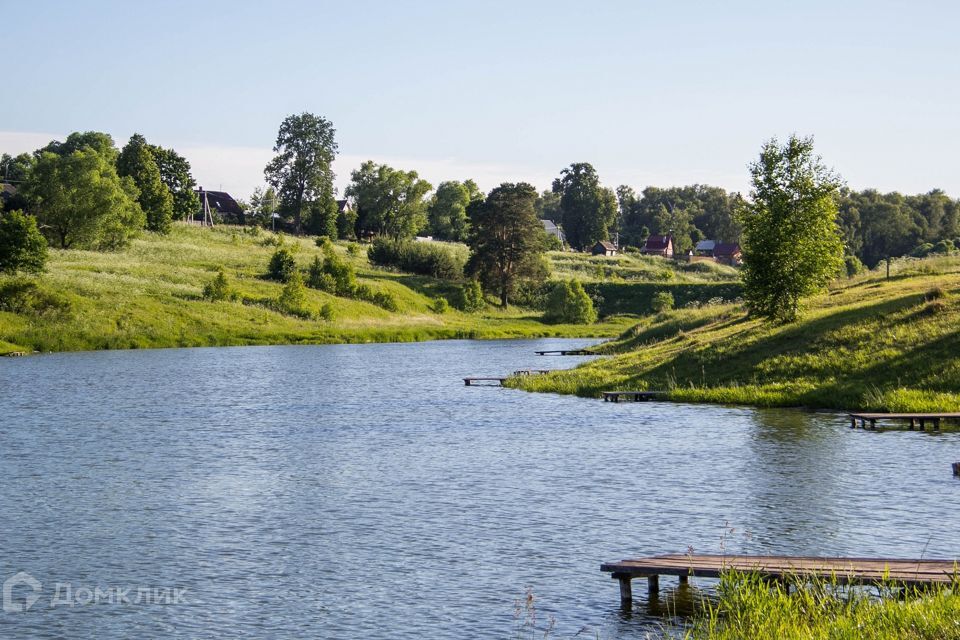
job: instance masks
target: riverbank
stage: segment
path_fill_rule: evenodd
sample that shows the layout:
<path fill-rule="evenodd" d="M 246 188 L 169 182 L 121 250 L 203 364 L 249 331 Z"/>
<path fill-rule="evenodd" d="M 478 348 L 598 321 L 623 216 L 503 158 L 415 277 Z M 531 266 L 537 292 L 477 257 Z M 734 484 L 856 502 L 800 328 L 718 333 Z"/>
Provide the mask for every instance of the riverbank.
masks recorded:
<path fill-rule="evenodd" d="M 881 271 L 870 272 L 854 279 L 839 281 L 826 293 L 812 300 L 801 321 L 788 325 L 771 325 L 749 318 L 740 305 L 722 304 L 676 310 L 647 318 L 599 350 L 611 356 L 573 369 L 532 378 L 508 380 L 508 386 L 527 390 L 597 397 L 605 390 L 662 390 L 670 400 L 775 407 L 801 406 L 810 408 L 888 411 L 959 411 L 960 403 L 960 257 L 904 261 L 896 264 L 889 281 Z"/>
<path fill-rule="evenodd" d="M 114 349 L 244 345 L 403 342 L 456 338 L 615 337 L 637 321 L 620 314 L 591 325 L 546 324 L 537 311 L 515 307 L 504 311 L 490 304 L 474 314 L 449 309 L 439 314 L 434 307 L 439 297 L 452 297 L 457 283 L 379 269 L 368 264 L 365 247 L 338 243 L 336 251 L 356 269 L 358 281 L 374 291 L 390 294 L 397 304 L 394 312 L 368 302 L 340 297 L 308 288 L 307 305 L 318 310 L 328 303 L 334 314 L 330 320 L 305 319 L 277 312 L 268 303 L 278 297 L 283 285 L 264 278 L 268 262 L 280 241 L 293 252 L 302 270 L 321 252 L 311 238 L 280 237 L 268 232 L 252 233 L 240 227 L 203 228 L 179 224 L 166 236 L 146 234 L 125 251 L 116 253 L 52 250 L 46 273 L 37 278 L 0 276 L 0 354 Z M 237 296 L 237 301 L 210 302 L 202 299 L 203 288 L 222 266 Z"/>

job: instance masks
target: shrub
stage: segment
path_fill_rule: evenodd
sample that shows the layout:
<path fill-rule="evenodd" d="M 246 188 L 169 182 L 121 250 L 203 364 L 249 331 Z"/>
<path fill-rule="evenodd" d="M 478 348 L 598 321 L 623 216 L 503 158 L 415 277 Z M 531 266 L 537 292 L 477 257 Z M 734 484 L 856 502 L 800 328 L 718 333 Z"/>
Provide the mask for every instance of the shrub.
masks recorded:
<path fill-rule="evenodd" d="M 359 244 L 355 242 L 350 242 L 347 246 L 347 253 L 351 256 L 357 256 L 360 254 L 361 248 Z"/>
<path fill-rule="evenodd" d="M 924 300 L 928 302 L 941 299 L 947 297 L 947 292 L 941 287 L 937 286 L 927 291 L 924 295 Z"/>
<path fill-rule="evenodd" d="M 329 237 L 325 235 L 320 235 L 315 240 L 315 245 L 319 248 L 323 250 L 326 254 L 332 253 L 335 249 L 335 245 Z"/>
<path fill-rule="evenodd" d="M 286 247 L 282 246 L 275 251 L 270 260 L 268 267 L 268 278 L 282 282 L 288 282 L 292 276 L 296 271 L 296 263 L 291 251 Z"/>
<path fill-rule="evenodd" d="M 651 301 L 651 307 L 655 313 L 659 313 L 673 309 L 675 302 L 672 293 L 665 291 L 659 291 L 654 294 Z"/>
<path fill-rule="evenodd" d="M 329 302 L 325 302 L 321 307 L 318 316 L 321 319 L 327 321 L 332 321 L 335 316 L 335 311 L 334 306 Z"/>
<path fill-rule="evenodd" d="M 42 289 L 33 281 L 22 279 L 16 279 L 0 285 L 0 311 L 4 311 L 18 314 L 28 314 L 38 316 L 70 313 L 73 309 L 73 303 L 71 299 L 60 293 Z"/>
<path fill-rule="evenodd" d="M 276 309 L 282 313 L 297 316 L 303 318 L 308 318 L 312 315 L 306 307 L 306 290 L 302 278 L 298 272 L 294 271 L 289 278 L 276 301 Z"/>
<path fill-rule="evenodd" d="M 375 292 L 371 300 L 373 303 L 388 311 L 395 312 L 399 311 L 399 306 L 396 297 L 392 294 L 388 292 Z"/>
<path fill-rule="evenodd" d="M 322 258 L 316 256 L 308 269 L 308 276 L 307 283 L 310 287 L 328 292 L 341 297 L 363 297 L 356 294 L 357 283 L 353 266 L 341 259 L 332 249 Z"/>
<path fill-rule="evenodd" d="M 0 215 L 0 273 L 15 273 L 19 271 L 31 273 L 39 273 L 43 271 L 47 257 L 47 242 L 39 231 L 34 217 L 25 215 L 20 210 L 14 210 Z"/>
<path fill-rule="evenodd" d="M 549 322 L 561 322 L 575 324 L 589 324 L 595 322 L 597 318 L 597 313 L 590 298 L 579 281 L 572 280 L 554 283 L 550 292 L 547 297 L 544 319 Z"/>
<path fill-rule="evenodd" d="M 385 238 L 377 238 L 368 250 L 368 257 L 371 263 L 385 267 L 391 267 L 401 271 L 443 279 L 458 279 L 463 277 L 465 261 L 463 256 L 442 245 L 438 244 L 409 241 L 398 241 Z"/>
<path fill-rule="evenodd" d="M 861 261 L 855 255 L 848 255 L 844 257 L 846 274 L 849 279 L 861 273 L 865 270 L 865 267 Z"/>
<path fill-rule="evenodd" d="M 434 313 L 439 314 L 444 314 L 449 310 L 450 306 L 447 300 L 442 297 L 437 297 L 431 304 L 431 309 Z"/>
<path fill-rule="evenodd" d="M 459 287 L 455 295 L 454 301 L 455 305 L 459 310 L 470 313 L 478 311 L 484 307 L 485 303 L 481 286 L 478 280 L 472 280 L 460 287 Z"/>
<path fill-rule="evenodd" d="M 219 267 L 216 275 L 213 280 L 205 284 L 203 288 L 202 297 L 207 300 L 215 302 L 220 301 L 237 299 L 238 294 L 230 288 L 229 282 L 223 267 Z"/>

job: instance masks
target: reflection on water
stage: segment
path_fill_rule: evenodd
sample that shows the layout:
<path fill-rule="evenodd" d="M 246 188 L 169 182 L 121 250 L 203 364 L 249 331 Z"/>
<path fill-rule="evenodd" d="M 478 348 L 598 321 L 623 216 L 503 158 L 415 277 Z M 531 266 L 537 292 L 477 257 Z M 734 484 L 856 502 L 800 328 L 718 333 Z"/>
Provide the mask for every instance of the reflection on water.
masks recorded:
<path fill-rule="evenodd" d="M 463 386 L 462 377 L 574 364 L 580 359 L 536 358 L 532 350 L 581 347 L 586 341 L 542 340 L 307 347 L 267 347 L 86 353 L 0 361 L 0 478 L 0 579 L 25 570 L 41 581 L 48 601 L 57 582 L 94 587 L 173 586 L 188 588 L 187 603 L 165 606 L 40 607 L 19 615 L 0 613 L 0 637 L 103 637 L 261 638 L 340 637 L 452 638 L 513 636 L 513 601 L 532 587 L 541 620 L 556 617 L 555 637 L 635 637 L 691 610 L 710 580 L 679 589 L 670 577 L 654 602 L 639 588 L 633 609 L 620 611 L 617 584 L 599 570 L 599 563 L 637 555 L 687 551 L 954 557 L 960 520 L 960 482 L 951 476 L 950 463 L 960 459 L 960 434 L 851 431 L 840 415 L 657 403 L 618 403 Z"/>

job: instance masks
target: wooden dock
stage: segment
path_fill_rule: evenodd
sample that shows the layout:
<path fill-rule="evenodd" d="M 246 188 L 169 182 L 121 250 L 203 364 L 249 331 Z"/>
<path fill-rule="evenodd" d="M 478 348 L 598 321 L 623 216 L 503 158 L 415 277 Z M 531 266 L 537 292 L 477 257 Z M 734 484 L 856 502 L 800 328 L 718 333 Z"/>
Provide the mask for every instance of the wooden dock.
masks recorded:
<path fill-rule="evenodd" d="M 572 350 L 547 350 L 535 351 L 535 354 L 539 356 L 581 356 L 598 355 L 586 349 L 574 349 Z"/>
<path fill-rule="evenodd" d="M 920 429 L 925 430 L 928 422 L 934 431 L 940 430 L 942 420 L 960 420 L 960 413 L 950 413 L 932 412 L 930 413 L 849 413 L 850 423 L 851 428 L 856 428 L 858 421 L 861 428 L 876 430 L 878 421 L 906 421 L 910 430 Z"/>
<path fill-rule="evenodd" d="M 717 578 L 724 572 L 733 571 L 759 574 L 772 580 L 786 581 L 797 578 L 818 578 L 842 584 L 893 584 L 907 586 L 918 586 L 936 584 L 952 585 L 958 578 L 958 562 L 953 560 L 781 556 L 707 555 L 673 554 L 625 560 L 601 565 L 601 570 L 608 573 L 620 583 L 621 602 L 626 606 L 632 602 L 631 579 L 647 577 L 650 596 L 657 595 L 659 588 L 659 575 L 678 576 L 680 584 L 685 584 L 689 576 Z"/>
<path fill-rule="evenodd" d="M 664 398 L 666 393 L 659 391 L 607 391 L 602 393 L 603 400 L 606 402 L 620 402 L 624 401 L 637 402 L 644 402 Z"/>
<path fill-rule="evenodd" d="M 509 377 L 528 376 L 546 374 L 552 370 L 540 369 L 521 369 L 513 372 L 511 376 L 502 376 L 480 377 L 475 376 L 463 378 L 465 386 L 479 386 L 483 383 L 497 383 L 482 386 L 501 386 Z"/>

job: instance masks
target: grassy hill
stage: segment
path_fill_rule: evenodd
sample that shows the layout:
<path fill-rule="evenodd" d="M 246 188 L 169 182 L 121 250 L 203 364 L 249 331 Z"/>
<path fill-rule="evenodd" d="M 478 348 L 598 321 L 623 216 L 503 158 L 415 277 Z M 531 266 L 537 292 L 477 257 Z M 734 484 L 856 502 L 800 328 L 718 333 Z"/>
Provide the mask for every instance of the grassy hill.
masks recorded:
<path fill-rule="evenodd" d="M 673 400 L 759 405 L 902 411 L 960 409 L 960 258 L 897 261 L 888 281 L 880 270 L 835 283 L 826 294 L 811 300 L 800 322 L 788 325 L 772 325 L 748 318 L 741 305 L 724 303 L 681 309 L 647 318 L 601 349 L 610 357 L 550 375 L 508 382 L 513 386 L 529 390 L 595 396 L 606 390 L 665 390 Z"/>
<path fill-rule="evenodd" d="M 636 318 L 613 316 L 591 326 L 544 324 L 538 311 L 516 308 L 503 311 L 492 305 L 471 315 L 453 310 L 440 314 L 431 311 L 435 298 L 453 293 L 455 283 L 375 268 L 367 261 L 365 247 L 351 255 L 345 242 L 337 246 L 337 251 L 355 266 L 359 281 L 378 291 L 392 293 L 400 308 L 394 313 L 369 303 L 308 289 L 308 306 L 318 311 L 326 301 L 332 304 L 335 312 L 332 321 L 302 319 L 273 311 L 266 302 L 277 297 L 282 286 L 263 277 L 279 237 L 269 232 L 252 233 L 242 228 L 223 226 L 212 229 L 177 224 L 169 235 L 146 234 L 125 251 L 114 253 L 52 250 L 47 272 L 38 278 L 0 277 L 0 354 L 12 352 L 257 344 L 404 341 L 446 338 L 502 338 L 552 336 L 577 337 L 614 337 L 636 322 Z M 245 301 L 209 303 L 201 298 L 201 290 L 221 266 Z M 303 269 L 320 251 L 311 239 L 286 237 L 283 242 L 295 251 L 298 264 Z M 588 280 L 596 281 L 596 259 L 584 255 L 567 257 L 568 265 L 594 265 Z M 622 261 L 611 258 L 609 266 L 638 272 L 637 259 Z M 663 277 L 684 282 L 713 282 L 694 273 L 689 277 L 679 274 Z M 662 274 L 674 271 L 668 262 L 656 265 Z"/>

